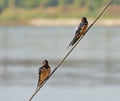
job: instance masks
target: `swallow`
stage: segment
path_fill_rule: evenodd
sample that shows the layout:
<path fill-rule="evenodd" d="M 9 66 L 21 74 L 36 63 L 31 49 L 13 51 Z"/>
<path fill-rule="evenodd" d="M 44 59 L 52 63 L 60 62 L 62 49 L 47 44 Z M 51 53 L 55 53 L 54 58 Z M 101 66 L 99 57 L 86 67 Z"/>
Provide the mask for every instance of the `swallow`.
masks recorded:
<path fill-rule="evenodd" d="M 68 47 L 69 49 L 69 47 L 74 45 L 78 40 L 81 36 L 83 36 L 88 26 L 88 22 L 86 17 L 82 17 L 81 22 L 78 27 L 73 38 Z"/>
<path fill-rule="evenodd" d="M 51 69 L 49 65 L 48 60 L 44 60 L 43 63 L 43 65 L 39 68 L 38 73 L 39 75 L 38 82 L 36 90 L 39 88 L 44 81 L 44 79 L 45 81 L 50 74 L 51 70 Z"/>

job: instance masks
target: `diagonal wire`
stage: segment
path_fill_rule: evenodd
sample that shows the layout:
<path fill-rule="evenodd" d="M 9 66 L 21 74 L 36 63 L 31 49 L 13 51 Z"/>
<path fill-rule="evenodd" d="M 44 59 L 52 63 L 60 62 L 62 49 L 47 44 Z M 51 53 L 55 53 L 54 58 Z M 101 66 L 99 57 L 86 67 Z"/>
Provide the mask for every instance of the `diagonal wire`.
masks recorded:
<path fill-rule="evenodd" d="M 68 50 L 68 52 L 65 56 L 56 67 L 51 73 L 48 77 L 48 78 L 43 81 L 41 85 L 35 92 L 31 97 L 29 100 L 30 101 L 33 99 L 33 98 L 44 85 L 47 81 L 54 73 L 63 63 L 65 60 L 73 50 L 78 44 L 85 35 L 94 24 L 101 16 L 104 12 L 109 6 L 112 2 L 114 0 L 110 0 L 109 2 L 105 7 L 96 18 L 92 24 L 90 25 L 86 31 L 79 39 L 75 44 L 70 50 L 69 52 Z"/>

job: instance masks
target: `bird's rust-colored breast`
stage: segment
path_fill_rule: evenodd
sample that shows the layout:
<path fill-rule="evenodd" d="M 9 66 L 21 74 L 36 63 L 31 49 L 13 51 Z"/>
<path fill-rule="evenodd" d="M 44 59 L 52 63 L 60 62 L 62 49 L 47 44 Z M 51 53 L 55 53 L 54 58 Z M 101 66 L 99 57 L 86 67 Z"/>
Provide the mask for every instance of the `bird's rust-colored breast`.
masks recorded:
<path fill-rule="evenodd" d="M 50 68 L 46 68 L 48 69 L 44 68 L 41 72 L 40 76 L 39 74 L 40 78 L 39 76 L 40 80 L 41 83 L 49 76 L 50 72 Z"/>

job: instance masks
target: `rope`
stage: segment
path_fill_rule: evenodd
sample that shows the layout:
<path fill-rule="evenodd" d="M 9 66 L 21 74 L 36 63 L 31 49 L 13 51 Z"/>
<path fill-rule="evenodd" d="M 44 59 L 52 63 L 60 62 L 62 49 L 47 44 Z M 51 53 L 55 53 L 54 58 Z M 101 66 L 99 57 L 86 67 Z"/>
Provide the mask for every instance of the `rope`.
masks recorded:
<path fill-rule="evenodd" d="M 77 45 L 80 41 L 85 35 L 88 31 L 100 17 L 108 7 L 112 2 L 114 0 L 110 0 L 109 2 L 99 15 L 98 15 L 94 21 L 88 28 L 84 34 L 84 35 L 81 36 L 75 44 L 70 50 L 69 52 L 68 50 L 68 52 L 65 56 L 56 67 L 51 73 L 48 78 L 44 80 L 39 88 L 39 89 L 36 90 L 34 94 L 33 94 L 29 100 L 29 101 L 33 100 L 32 99 L 43 86 L 46 82 L 54 73 L 63 63 L 65 60 L 73 50 Z"/>

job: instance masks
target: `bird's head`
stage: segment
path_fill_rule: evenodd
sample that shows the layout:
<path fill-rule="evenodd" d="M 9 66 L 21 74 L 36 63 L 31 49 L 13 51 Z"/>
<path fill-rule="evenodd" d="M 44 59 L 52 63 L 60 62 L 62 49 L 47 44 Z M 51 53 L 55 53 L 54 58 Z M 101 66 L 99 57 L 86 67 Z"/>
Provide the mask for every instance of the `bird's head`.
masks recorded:
<path fill-rule="evenodd" d="M 48 60 L 44 60 L 43 63 L 43 65 L 48 65 L 48 63 L 49 65 Z"/>

